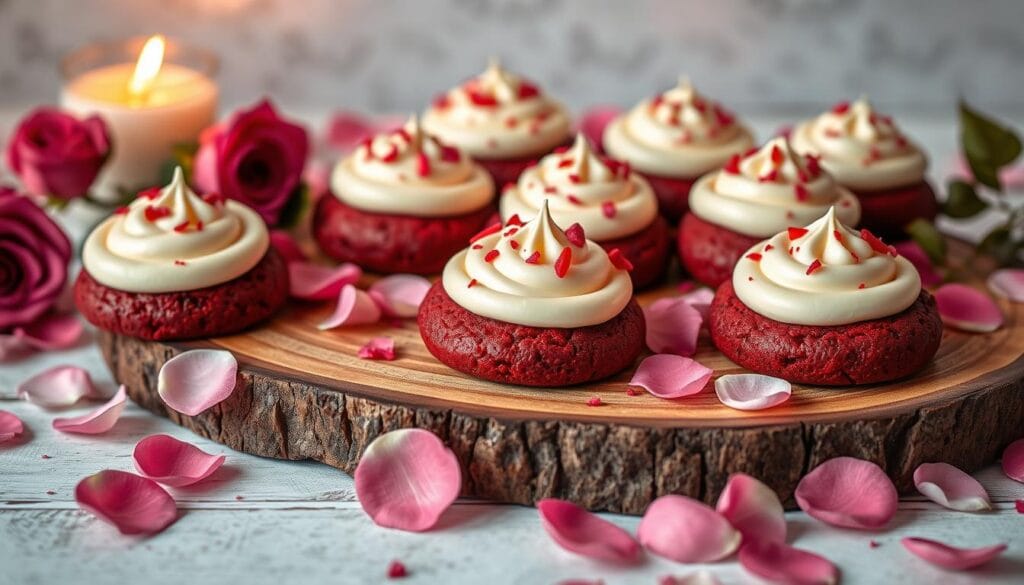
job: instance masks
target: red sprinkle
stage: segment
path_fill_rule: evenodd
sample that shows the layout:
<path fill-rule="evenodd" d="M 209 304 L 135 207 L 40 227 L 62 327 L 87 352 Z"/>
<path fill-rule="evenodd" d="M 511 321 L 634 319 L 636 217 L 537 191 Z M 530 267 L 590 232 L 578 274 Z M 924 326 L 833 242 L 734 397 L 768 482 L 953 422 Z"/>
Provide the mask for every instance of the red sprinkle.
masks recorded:
<path fill-rule="evenodd" d="M 866 288 L 866 284 L 864 283 L 860 283 L 858 287 L 858 289 L 862 289 Z"/>
<path fill-rule="evenodd" d="M 151 200 L 153 200 L 159 196 L 161 192 L 161 187 L 153 187 L 139 192 L 138 197 L 142 197 Z"/>
<path fill-rule="evenodd" d="M 716 119 L 719 125 L 724 127 L 729 126 L 734 122 L 734 116 L 730 113 L 722 108 L 716 105 L 714 110 Z"/>
<path fill-rule="evenodd" d="M 587 405 L 591 407 L 598 407 L 603 405 L 603 402 L 601 398 L 597 396 L 593 396 L 587 400 Z"/>
<path fill-rule="evenodd" d="M 832 233 L 837 241 L 842 242 L 842 236 L 841 232 L 837 229 Z"/>
<path fill-rule="evenodd" d="M 548 194 L 553 194 L 557 193 L 557 188 L 554 186 L 547 186 L 544 188 L 544 192 Z"/>
<path fill-rule="evenodd" d="M 196 224 L 195 229 L 198 231 L 202 231 L 204 226 L 203 222 L 201 221 L 197 221 Z"/>
<path fill-rule="evenodd" d="M 764 247 L 764 251 L 766 252 L 771 250 L 774 249 L 774 246 L 770 244 L 768 244 Z"/>
<path fill-rule="evenodd" d="M 884 255 L 890 253 L 888 246 L 880 239 L 865 228 L 860 231 L 861 238 L 868 242 L 874 252 Z"/>
<path fill-rule="evenodd" d="M 730 174 L 740 174 L 740 168 L 741 156 L 738 154 L 734 154 L 728 161 L 724 167 L 723 166 L 723 171 Z"/>
<path fill-rule="evenodd" d="M 513 250 L 517 250 L 520 246 L 519 242 L 512 239 L 509 243 Z"/>
<path fill-rule="evenodd" d="M 450 99 L 447 94 L 441 94 L 433 99 L 433 107 L 437 109 L 446 109 L 450 107 L 451 103 Z"/>
<path fill-rule="evenodd" d="M 503 226 L 500 222 L 496 222 L 478 233 L 469 240 L 470 243 L 473 243 L 485 237 L 493 234 L 501 230 Z"/>
<path fill-rule="evenodd" d="M 518 90 L 518 98 L 522 100 L 531 98 L 535 97 L 539 95 L 539 89 L 534 85 L 530 83 L 524 81 L 520 83 Z"/>
<path fill-rule="evenodd" d="M 869 542 L 869 547 L 872 548 L 877 548 L 881 546 L 881 544 L 877 541 L 873 539 L 872 538 Z"/>
<path fill-rule="evenodd" d="M 759 177 L 758 181 L 763 183 L 766 182 L 773 182 L 777 180 L 778 176 L 778 169 L 774 169 Z"/>
<path fill-rule="evenodd" d="M 806 164 L 811 175 L 815 176 L 819 174 L 821 169 L 820 164 L 820 157 L 813 155 L 806 155 L 805 158 Z"/>
<path fill-rule="evenodd" d="M 829 128 L 824 130 L 824 135 L 829 138 L 839 138 L 841 135 L 841 133 L 838 129 Z"/>
<path fill-rule="evenodd" d="M 620 270 L 624 270 L 628 272 L 633 270 L 634 266 L 623 254 L 619 248 L 613 248 L 608 254 L 609 259 L 616 268 Z"/>
<path fill-rule="evenodd" d="M 567 200 L 571 203 L 575 205 L 582 205 L 582 201 L 576 196 L 571 194 L 567 195 L 566 196 Z"/>
<path fill-rule="evenodd" d="M 800 238 L 807 234 L 808 230 L 806 228 L 796 227 L 788 227 L 787 230 L 789 239 L 792 241 Z"/>
<path fill-rule="evenodd" d="M 392 132 L 397 135 L 407 143 L 411 142 L 411 137 L 407 131 L 403 128 L 398 128 Z"/>
<path fill-rule="evenodd" d="M 758 262 L 762 259 L 762 255 L 759 253 L 754 252 L 746 255 L 746 258 L 756 262 Z"/>
<path fill-rule="evenodd" d="M 581 181 L 580 175 L 574 173 L 568 175 L 568 180 L 573 184 L 579 184 Z"/>
<path fill-rule="evenodd" d="M 583 247 L 585 244 L 585 233 L 583 227 L 578 223 L 574 223 L 564 232 L 567 238 L 571 243 L 577 247 Z"/>
<path fill-rule="evenodd" d="M 440 145 L 440 156 L 443 161 L 448 162 L 459 162 L 461 158 L 460 151 L 455 147 L 447 145 Z"/>
<path fill-rule="evenodd" d="M 244 500 L 244 496 L 240 495 L 236 495 L 235 498 L 236 501 L 240 501 Z"/>
<path fill-rule="evenodd" d="M 510 117 L 505 120 L 505 126 L 510 129 L 511 129 L 515 128 L 518 124 L 518 120 L 514 117 Z"/>
<path fill-rule="evenodd" d="M 182 260 L 174 260 L 174 264 L 178 266 L 185 266 L 186 264 L 186 262 Z"/>
<path fill-rule="evenodd" d="M 602 212 L 604 216 L 610 219 L 615 217 L 616 213 L 616 208 L 614 202 L 610 201 L 602 202 Z"/>
<path fill-rule="evenodd" d="M 168 216 L 172 213 L 170 209 L 166 207 L 161 207 L 147 206 L 144 211 L 145 217 L 147 221 L 153 222 L 157 220 Z"/>
<path fill-rule="evenodd" d="M 471 279 L 467 285 L 467 288 L 471 288 L 479 282 L 474 278 L 475 279 Z"/>
<path fill-rule="evenodd" d="M 215 193 L 209 193 L 202 196 L 203 201 L 210 205 L 217 206 L 222 205 L 226 203 L 226 197 L 222 195 Z"/>
<path fill-rule="evenodd" d="M 186 220 L 173 227 L 174 231 L 179 233 L 183 232 L 187 230 L 189 226 L 189 222 L 190 221 Z"/>
<path fill-rule="evenodd" d="M 809 192 L 803 184 L 794 184 L 794 191 L 797 201 L 804 202 L 809 199 Z"/>
<path fill-rule="evenodd" d="M 806 272 L 807 275 L 811 275 L 822 267 L 821 261 L 816 258 L 808 268 Z"/>
<path fill-rule="evenodd" d="M 771 160 L 773 164 L 777 165 L 781 165 L 784 160 L 784 155 L 781 149 L 778 145 L 774 145 L 772 149 L 771 154 Z"/>
<path fill-rule="evenodd" d="M 535 250 L 529 257 L 525 259 L 525 263 L 530 264 L 538 264 L 540 260 L 540 252 Z"/>
<path fill-rule="evenodd" d="M 524 225 L 518 214 L 514 214 L 507 220 L 505 225 L 520 226 Z"/>
<path fill-rule="evenodd" d="M 128 213 L 129 211 L 129 207 L 125 206 L 123 206 L 118 208 L 114 211 L 114 215 L 124 215 Z"/>
<path fill-rule="evenodd" d="M 480 244 L 473 244 L 472 247 L 472 249 L 477 250 L 481 249 L 484 247 Z"/>
<path fill-rule="evenodd" d="M 836 114 L 843 114 L 847 112 L 850 108 L 850 104 L 846 100 L 838 103 L 832 108 L 832 112 Z"/>
<path fill-rule="evenodd" d="M 496 98 L 492 95 L 483 93 L 474 88 L 467 88 L 466 91 L 468 97 L 471 103 L 477 106 L 484 107 L 494 107 L 498 105 Z"/>
<path fill-rule="evenodd" d="M 565 168 L 570 166 L 574 163 L 574 159 L 569 158 L 565 158 L 558 162 L 557 168 Z"/>
<path fill-rule="evenodd" d="M 513 226 L 507 230 L 503 233 L 503 237 L 508 237 L 515 234 L 518 230 L 519 229 L 517 226 Z"/>
<path fill-rule="evenodd" d="M 386 163 L 390 163 L 396 161 L 398 157 L 398 150 L 397 145 L 391 144 L 389 152 L 385 156 L 381 157 L 381 161 Z"/>
<path fill-rule="evenodd" d="M 564 278 L 568 272 L 571 265 L 572 257 L 572 252 L 570 247 L 565 247 L 559 255 L 554 265 L 555 274 L 560 278 Z"/>
<path fill-rule="evenodd" d="M 564 146 L 555 147 L 557 148 L 553 149 L 553 153 L 558 154 L 562 154 L 568 151 L 570 147 L 562 145 Z"/>
<path fill-rule="evenodd" d="M 636 397 L 634 396 L 638 396 L 642 393 L 631 387 L 628 387 L 625 392 L 627 396 Z"/>
<path fill-rule="evenodd" d="M 497 249 L 490 250 L 485 256 L 484 261 L 489 263 L 496 259 L 500 253 Z"/>
<path fill-rule="evenodd" d="M 389 564 L 387 572 L 387 577 L 390 579 L 396 579 L 408 576 L 408 572 L 404 564 L 396 560 Z"/>

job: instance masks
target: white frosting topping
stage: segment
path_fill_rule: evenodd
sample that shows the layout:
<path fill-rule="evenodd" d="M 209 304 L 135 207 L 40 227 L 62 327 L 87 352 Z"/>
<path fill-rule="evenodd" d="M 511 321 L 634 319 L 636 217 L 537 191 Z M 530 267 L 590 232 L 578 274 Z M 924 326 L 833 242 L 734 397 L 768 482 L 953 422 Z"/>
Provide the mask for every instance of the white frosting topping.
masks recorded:
<path fill-rule="evenodd" d="M 368 212 L 426 217 L 440 217 L 455 216 L 479 210 L 492 200 L 494 193 L 493 181 L 485 170 L 454 147 L 444 144 L 435 137 L 425 134 L 416 118 L 412 117 L 403 128 L 371 138 L 335 166 L 331 179 L 332 192 L 340 200 L 349 205 Z"/>
<path fill-rule="evenodd" d="M 799 152 L 815 154 L 821 157 L 821 164 L 843 185 L 856 190 L 878 190 L 910 185 L 923 180 L 928 161 L 921 149 L 905 137 L 889 117 L 876 113 L 865 97 L 851 103 L 839 103 L 830 111 L 798 125 L 791 134 L 794 146 Z"/>
<path fill-rule="evenodd" d="M 854 232 L 839 221 L 833 207 L 822 217 L 805 228 L 790 228 L 751 248 L 738 262 L 733 274 L 733 285 L 738 298 L 753 311 L 780 322 L 816 326 L 842 325 L 894 315 L 908 308 L 920 296 L 921 284 L 919 274 L 911 263 L 865 230 Z"/>
<path fill-rule="evenodd" d="M 580 133 L 572 147 L 546 156 L 538 164 L 524 171 L 516 184 L 505 189 L 500 200 L 501 216 L 506 221 L 516 214 L 523 221 L 531 220 L 546 203 L 555 222 L 561 226 L 579 222 L 590 238 L 599 242 L 612 240 L 636 233 L 650 225 L 658 213 L 656 196 L 647 181 L 637 174 L 631 172 L 629 166 L 596 154 L 585 137 Z"/>
<path fill-rule="evenodd" d="M 710 100 L 697 92 L 686 78 L 681 78 L 676 87 L 653 98 L 642 102 L 625 114 L 612 121 L 605 130 L 603 138 L 604 149 L 612 156 L 631 163 L 636 170 L 658 176 L 694 178 L 723 165 L 731 155 L 748 149 L 754 144 L 753 135 L 719 104 Z"/>
<path fill-rule="evenodd" d="M 162 189 L 143 193 L 133 202 L 97 226 L 86 239 L 82 254 L 83 266 L 95 280 L 109 287 L 129 292 L 158 293 L 195 290 L 225 283 L 246 273 L 262 259 L 269 246 L 268 231 L 261 217 L 246 205 L 215 195 L 198 197 L 187 185 L 179 166 L 171 183 Z"/>
<path fill-rule="evenodd" d="M 492 60 L 485 72 L 440 96 L 424 115 L 423 123 L 426 129 L 446 142 L 456 145 L 473 157 L 483 159 L 536 156 L 544 154 L 565 141 L 570 134 L 571 120 L 566 108 L 547 96 L 533 84 L 519 76 L 504 70 L 496 60 Z"/>
<path fill-rule="evenodd" d="M 458 253 L 448 262 L 443 272 L 442 281 L 445 291 L 457 304 L 478 315 L 506 322 L 535 327 L 572 328 L 600 324 L 617 316 L 632 298 L 632 284 L 627 270 L 617 268 L 603 249 L 577 232 L 578 238 L 571 237 L 557 226 L 544 204 L 537 218 L 521 226 L 507 225 L 475 240 L 469 248 Z"/>
<path fill-rule="evenodd" d="M 753 237 L 767 237 L 794 225 L 805 225 L 820 217 L 834 205 L 840 222 L 854 226 L 860 221 L 861 211 L 859 200 L 848 190 L 838 185 L 831 175 L 820 168 L 817 159 L 810 156 L 796 154 L 784 137 L 772 140 L 758 150 L 752 150 L 744 156 L 734 155 L 722 170 L 704 176 L 694 184 L 689 197 L 690 210 L 698 217 L 733 231 Z"/>

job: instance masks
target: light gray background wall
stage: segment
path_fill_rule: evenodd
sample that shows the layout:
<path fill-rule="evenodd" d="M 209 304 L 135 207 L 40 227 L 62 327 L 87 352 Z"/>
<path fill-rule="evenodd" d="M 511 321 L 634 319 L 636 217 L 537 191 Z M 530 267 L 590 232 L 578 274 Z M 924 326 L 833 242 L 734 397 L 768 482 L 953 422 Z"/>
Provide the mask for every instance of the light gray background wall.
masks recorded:
<path fill-rule="evenodd" d="M 1018 118 L 1024 107 L 1024 0 L 640 0 L 0 0 L 0 104 L 10 107 L 55 100 L 59 81 L 55 65 L 62 53 L 89 40 L 161 32 L 214 48 L 222 58 L 221 80 L 226 105 L 248 102 L 263 94 L 273 95 L 284 107 L 321 110 L 337 107 L 382 111 L 418 110 L 434 93 L 481 69 L 489 54 L 497 54 L 576 108 L 602 102 L 627 104 L 673 82 L 678 73 L 688 72 L 698 86 L 746 113 L 808 112 L 837 100 L 864 92 L 891 111 L 950 112 L 959 94 L 1003 116 Z"/>

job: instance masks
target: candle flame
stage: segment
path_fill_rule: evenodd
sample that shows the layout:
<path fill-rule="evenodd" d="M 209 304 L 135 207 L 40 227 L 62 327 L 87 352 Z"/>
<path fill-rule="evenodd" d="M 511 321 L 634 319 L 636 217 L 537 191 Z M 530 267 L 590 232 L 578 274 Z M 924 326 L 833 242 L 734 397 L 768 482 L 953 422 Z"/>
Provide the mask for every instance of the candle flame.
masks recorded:
<path fill-rule="evenodd" d="M 150 90 L 161 68 L 163 62 L 166 42 L 162 35 L 154 35 L 147 40 L 141 51 L 129 84 L 128 91 L 132 96 L 137 98 L 144 97 Z"/>

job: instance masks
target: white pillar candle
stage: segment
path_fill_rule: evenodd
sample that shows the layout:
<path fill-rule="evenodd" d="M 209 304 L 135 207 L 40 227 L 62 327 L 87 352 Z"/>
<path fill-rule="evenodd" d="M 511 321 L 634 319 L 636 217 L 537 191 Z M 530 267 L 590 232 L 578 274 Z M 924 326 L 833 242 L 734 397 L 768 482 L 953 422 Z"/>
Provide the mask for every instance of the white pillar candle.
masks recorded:
<path fill-rule="evenodd" d="M 163 61 L 163 46 L 155 46 L 155 42 L 163 43 L 162 37 L 152 37 L 135 63 L 128 62 L 101 65 L 77 74 L 66 80 L 61 92 L 61 104 L 64 109 L 79 116 L 98 114 L 105 120 L 111 136 L 112 154 L 93 188 L 93 195 L 100 200 L 115 201 L 125 194 L 131 194 L 157 183 L 162 165 L 171 158 L 174 145 L 196 141 L 201 131 L 215 122 L 219 88 L 209 75 L 189 66 Z"/>

